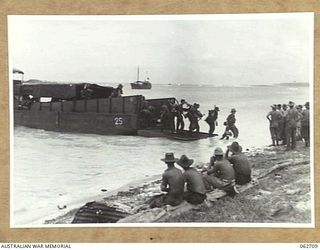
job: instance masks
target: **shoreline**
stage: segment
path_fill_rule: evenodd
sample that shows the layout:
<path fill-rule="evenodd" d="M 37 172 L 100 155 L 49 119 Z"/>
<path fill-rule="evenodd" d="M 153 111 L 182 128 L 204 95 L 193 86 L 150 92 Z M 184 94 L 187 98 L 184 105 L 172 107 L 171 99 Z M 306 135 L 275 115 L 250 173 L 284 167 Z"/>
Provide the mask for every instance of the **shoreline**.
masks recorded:
<path fill-rule="evenodd" d="M 141 184 L 142 185 L 146 185 L 152 182 L 156 181 L 161 178 L 161 174 L 159 174 L 155 175 L 149 176 L 139 180 L 132 181 L 121 186 L 121 187 L 108 191 L 105 193 L 101 193 L 86 199 L 81 199 L 82 203 L 82 205 L 78 206 L 71 206 L 72 208 L 65 213 L 61 215 L 55 216 L 56 217 L 49 216 L 40 220 L 37 220 L 43 224 L 57 224 L 56 221 L 63 221 L 63 224 L 67 223 L 71 223 L 73 217 L 80 207 L 88 202 L 93 201 L 100 201 L 108 198 L 113 196 L 117 196 L 118 193 L 123 192 L 129 191 L 131 189 L 139 188 Z M 79 202 L 76 203 L 79 204 Z M 55 223 L 50 223 L 53 222 Z"/>
<path fill-rule="evenodd" d="M 289 151 L 285 151 L 285 146 L 265 147 L 254 147 L 244 152 L 247 155 L 252 166 L 252 175 L 253 179 L 257 178 L 269 169 L 268 165 L 271 163 L 285 166 L 279 169 L 274 168 L 273 172 L 287 171 L 288 166 L 294 165 L 298 165 L 297 170 L 299 170 L 299 166 L 304 164 L 305 172 L 303 176 L 307 181 L 310 180 L 310 148 L 304 148 L 299 141 L 298 143 L 297 150 Z M 95 201 L 106 203 L 104 204 L 115 206 L 121 210 L 128 212 L 134 215 L 144 210 L 148 211 L 148 206 L 146 206 L 146 200 L 155 195 L 161 193 L 160 188 L 161 174 L 151 176 L 143 180 L 128 183 L 117 189 L 110 191 L 108 195 L 101 194 L 94 197 L 100 197 Z M 43 224 L 62 224 L 64 225 L 71 224 L 74 216 L 80 207 L 71 210 L 60 216 L 50 219 L 45 220 Z M 310 209 L 311 200 L 312 193 L 310 197 L 306 202 L 301 196 L 296 199 L 300 201 L 299 205 L 302 212 L 307 214 Z M 265 180 L 269 181 L 271 174 L 267 172 L 262 179 L 262 184 Z M 173 222 L 176 220 L 174 214 L 167 218 L 169 222 Z M 207 162 L 193 167 L 200 169 L 207 165 Z M 310 215 L 305 215 L 304 218 L 309 217 L 302 222 L 309 222 L 311 218 Z M 251 187 L 243 193 L 251 193 L 255 188 Z M 311 189 L 311 184 L 310 182 L 305 185 L 305 189 Z M 261 191 L 265 195 L 271 193 L 270 189 L 269 191 Z M 188 219 L 182 219 L 182 221 L 177 222 L 188 222 Z M 175 214 L 179 217 L 184 211 Z M 90 199 L 83 203 L 83 205 L 92 200 Z M 187 211 L 184 212 L 187 214 L 193 214 Z M 276 175 L 275 180 L 279 180 Z M 309 162 L 306 166 L 305 162 Z M 308 192 L 304 189 L 304 193 Z M 236 196 L 241 197 L 242 194 Z M 106 223 L 106 225 L 110 225 L 110 223 Z M 293 193 L 295 192 L 292 186 Z M 296 162 L 298 164 L 291 164 Z"/>

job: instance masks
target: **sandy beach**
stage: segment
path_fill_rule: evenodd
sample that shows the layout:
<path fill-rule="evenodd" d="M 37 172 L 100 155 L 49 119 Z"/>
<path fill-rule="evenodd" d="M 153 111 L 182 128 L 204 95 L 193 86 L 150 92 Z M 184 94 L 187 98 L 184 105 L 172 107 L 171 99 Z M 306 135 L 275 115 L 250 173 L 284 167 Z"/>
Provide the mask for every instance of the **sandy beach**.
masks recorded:
<path fill-rule="evenodd" d="M 185 203 L 174 209 L 167 207 L 163 210 L 155 209 L 149 209 L 147 201 L 153 196 L 161 193 L 160 188 L 160 175 L 151 177 L 140 182 L 131 183 L 123 187 L 112 194 L 105 197 L 97 201 L 107 205 L 115 207 L 120 210 L 130 213 L 129 217 L 118 222 L 176 222 L 180 223 L 193 222 L 199 222 L 203 223 L 207 222 L 248 223 L 311 223 L 312 213 L 312 201 L 310 165 L 310 148 L 305 148 L 302 142 L 298 142 L 296 150 L 286 151 L 284 146 L 247 149 L 245 153 L 248 155 L 252 168 L 252 176 L 254 181 L 245 187 L 240 187 L 240 193 L 233 197 L 227 196 L 217 193 L 212 196 L 208 195 L 207 201 L 200 205 L 196 206 L 191 206 Z M 45 221 L 45 224 L 70 224 L 79 209 L 74 209 L 61 216 Z M 195 166 L 200 170 L 205 167 L 207 163 Z"/>

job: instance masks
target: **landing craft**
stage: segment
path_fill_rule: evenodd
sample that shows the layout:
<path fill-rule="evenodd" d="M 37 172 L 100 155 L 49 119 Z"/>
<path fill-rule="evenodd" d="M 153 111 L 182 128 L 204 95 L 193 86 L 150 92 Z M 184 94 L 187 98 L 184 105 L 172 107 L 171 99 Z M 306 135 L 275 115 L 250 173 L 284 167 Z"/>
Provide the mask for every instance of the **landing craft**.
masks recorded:
<path fill-rule="evenodd" d="M 165 137 L 170 139 L 190 141 L 216 136 L 205 133 L 195 133 L 187 131 L 182 131 L 178 133 L 172 133 L 168 125 L 163 124 L 159 122 L 160 112 L 163 105 L 170 107 L 170 103 L 178 101 L 174 97 L 155 99 L 147 99 L 142 95 L 123 96 L 115 97 L 112 94 L 115 88 L 111 87 L 106 87 L 95 84 L 87 83 L 75 83 L 71 84 L 55 83 L 45 83 L 38 81 L 32 84 L 21 81 L 14 81 L 14 125 L 59 132 L 86 133 L 109 135 L 137 135 L 151 137 Z M 23 72 L 15 70 L 13 73 L 23 74 Z"/>

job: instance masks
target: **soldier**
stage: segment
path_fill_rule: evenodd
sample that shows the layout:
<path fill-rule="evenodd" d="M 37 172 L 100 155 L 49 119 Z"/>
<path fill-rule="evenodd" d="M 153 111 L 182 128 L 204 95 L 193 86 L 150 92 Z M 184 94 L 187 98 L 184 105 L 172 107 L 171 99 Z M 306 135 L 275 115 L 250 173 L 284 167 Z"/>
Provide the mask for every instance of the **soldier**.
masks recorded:
<path fill-rule="evenodd" d="M 219 147 L 217 147 L 214 151 L 214 156 L 215 160 L 210 162 L 214 164 L 210 166 L 208 170 L 207 169 L 207 174 L 203 175 L 205 186 L 207 190 L 211 190 L 212 188 L 216 188 L 221 189 L 229 193 L 230 191 L 230 193 L 234 192 L 235 180 L 235 172 L 231 164 L 228 160 L 224 159 L 223 156 L 224 155 L 223 150 Z"/>
<path fill-rule="evenodd" d="M 196 130 L 196 132 L 200 132 L 199 121 L 201 119 L 203 115 L 202 114 L 198 109 L 200 106 L 199 104 L 195 103 L 193 103 L 195 104 L 190 107 L 186 116 L 187 116 L 190 122 L 189 129 L 190 132 L 194 130 Z"/>
<path fill-rule="evenodd" d="M 217 107 L 215 106 L 213 110 L 209 110 L 208 113 L 209 111 L 207 118 L 204 120 L 208 123 L 209 127 L 209 132 L 208 132 L 211 136 L 214 133 L 216 125 L 217 127 L 218 125 L 217 119 L 218 117 L 218 112 L 220 111 L 219 107 Z"/>
<path fill-rule="evenodd" d="M 296 132 L 297 122 L 300 118 L 299 112 L 294 108 L 294 102 L 290 101 L 289 104 L 289 109 L 285 117 L 286 121 L 286 135 L 287 143 L 286 141 L 287 146 L 287 150 L 294 149 L 295 149 L 296 145 Z"/>
<path fill-rule="evenodd" d="M 269 126 L 272 142 L 272 146 L 279 145 L 279 124 L 281 119 L 282 119 L 281 115 L 278 110 L 277 112 L 277 106 L 275 105 L 271 105 L 272 111 L 269 112 L 266 117 L 269 121 Z"/>
<path fill-rule="evenodd" d="M 181 99 L 180 104 L 179 103 L 176 107 L 176 118 L 177 116 L 176 129 L 177 131 L 181 131 L 184 130 L 184 112 L 189 110 L 190 106 L 184 99 Z"/>
<path fill-rule="evenodd" d="M 160 117 L 161 127 L 161 131 L 165 130 L 163 129 L 169 129 L 173 134 L 174 130 L 174 119 L 173 115 L 172 110 L 170 110 L 168 106 L 164 104 L 161 106 Z"/>
<path fill-rule="evenodd" d="M 140 112 L 142 117 L 141 126 L 146 128 L 150 127 L 155 126 L 155 107 L 149 104 L 148 101 L 143 101 L 142 104 L 142 108 Z"/>
<path fill-rule="evenodd" d="M 298 141 L 302 141 L 301 130 L 301 120 L 303 116 L 302 112 L 303 112 L 302 110 L 303 106 L 301 105 L 297 105 L 296 108 L 299 114 L 299 120 L 297 122 L 296 136 L 296 140 Z"/>
<path fill-rule="evenodd" d="M 235 174 L 236 184 L 241 185 L 243 185 L 251 181 L 251 167 L 247 157 L 242 151 L 242 147 L 237 143 L 239 142 L 233 142 L 230 146 L 226 147 L 228 148 L 226 152 L 226 158 L 232 165 L 235 171 Z M 233 152 L 231 156 L 229 156 L 229 152 Z"/>
<path fill-rule="evenodd" d="M 307 102 L 306 101 L 305 108 L 302 113 L 301 126 L 301 135 L 304 140 L 305 144 L 306 147 L 310 147 L 310 123 L 309 102 Z"/>
<path fill-rule="evenodd" d="M 176 163 L 181 166 L 184 170 L 183 176 L 186 183 L 187 191 L 185 191 L 183 195 L 183 199 L 192 204 L 200 204 L 206 199 L 206 195 L 205 193 L 206 191 L 202 175 L 194 168 L 190 166 L 194 163 L 193 159 L 189 159 L 186 155 L 182 155 L 181 157 Z"/>
<path fill-rule="evenodd" d="M 231 131 L 233 135 L 234 138 L 237 138 L 239 134 L 238 128 L 235 125 L 236 120 L 235 115 L 236 111 L 233 107 L 231 110 L 231 114 L 229 114 L 225 123 L 224 123 L 226 127 L 225 131 L 221 139 L 222 139 L 226 138 L 229 134 L 229 131 Z"/>
<path fill-rule="evenodd" d="M 111 97 L 121 97 L 123 93 L 123 86 L 122 84 L 118 84 L 117 88 L 114 88 L 112 92 Z"/>
<path fill-rule="evenodd" d="M 281 114 L 282 118 L 281 121 L 279 130 L 280 129 L 281 129 L 280 133 L 279 133 L 281 137 L 280 138 L 282 141 L 282 145 L 286 145 L 287 141 L 286 136 L 286 119 L 285 117 L 288 111 L 288 107 L 287 104 L 283 104 L 282 107 Z"/>
<path fill-rule="evenodd" d="M 150 204 L 150 208 L 156 207 L 160 207 L 167 204 L 172 206 L 176 206 L 180 204 L 183 200 L 184 186 L 184 179 L 182 171 L 175 167 L 174 163 L 179 159 L 175 158 L 173 153 L 166 153 L 164 158 L 160 160 L 165 161 L 167 168 L 163 174 L 162 173 L 161 191 L 166 192 L 166 195 L 161 195 L 155 198 Z"/>

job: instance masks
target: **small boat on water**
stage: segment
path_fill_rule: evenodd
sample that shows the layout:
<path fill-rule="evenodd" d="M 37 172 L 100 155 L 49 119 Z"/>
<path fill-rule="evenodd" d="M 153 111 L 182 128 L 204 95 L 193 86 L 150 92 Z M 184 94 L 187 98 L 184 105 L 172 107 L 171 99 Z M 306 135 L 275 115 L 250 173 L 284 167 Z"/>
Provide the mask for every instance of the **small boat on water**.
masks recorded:
<path fill-rule="evenodd" d="M 136 81 L 132 83 L 129 84 L 131 84 L 131 88 L 134 89 L 151 89 L 152 87 L 152 85 L 148 77 L 147 79 L 143 81 L 139 80 L 139 68 L 138 66 L 137 73 L 137 81 Z"/>

